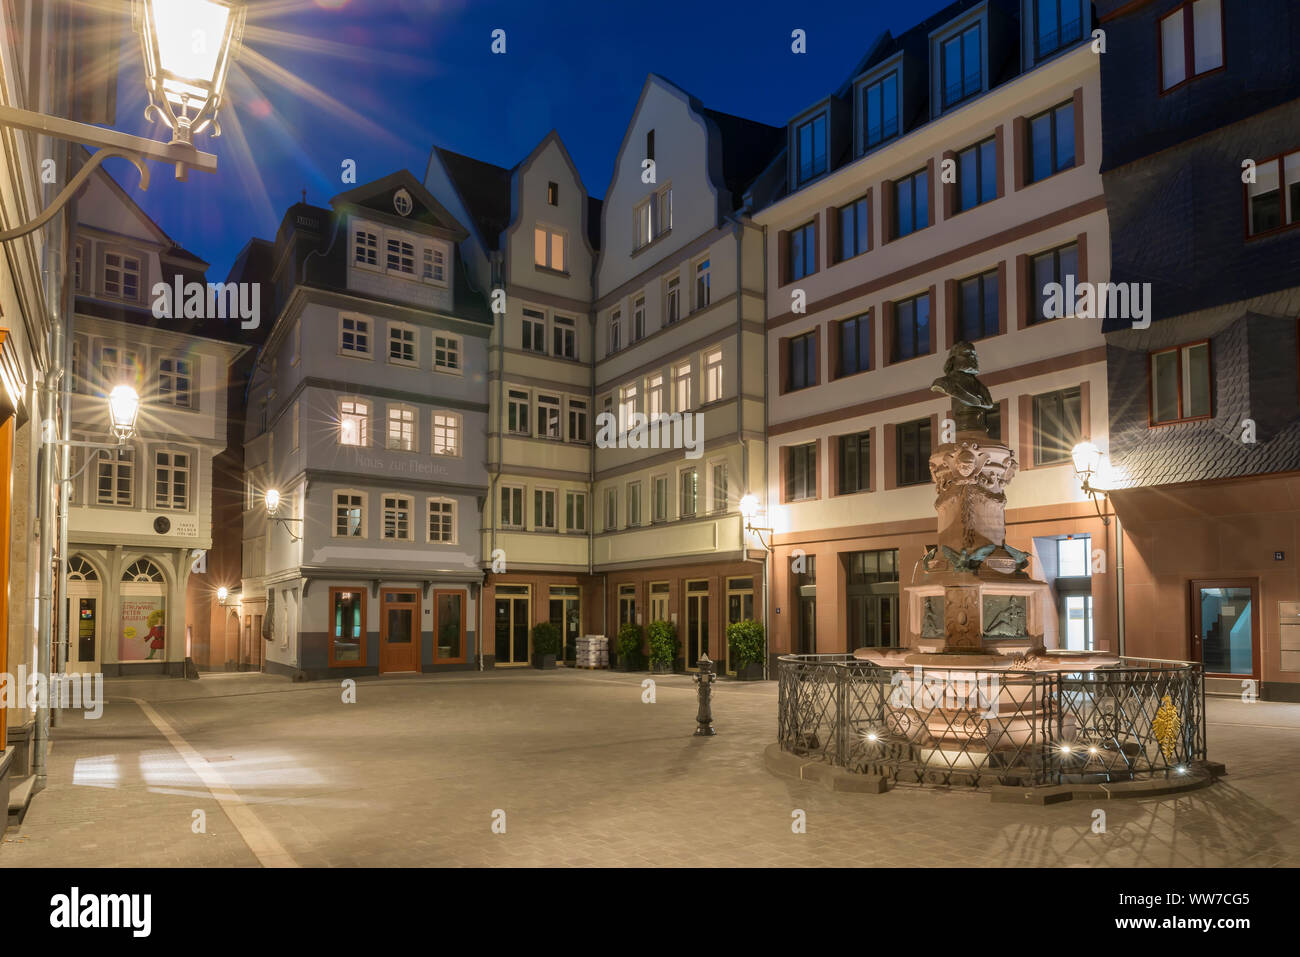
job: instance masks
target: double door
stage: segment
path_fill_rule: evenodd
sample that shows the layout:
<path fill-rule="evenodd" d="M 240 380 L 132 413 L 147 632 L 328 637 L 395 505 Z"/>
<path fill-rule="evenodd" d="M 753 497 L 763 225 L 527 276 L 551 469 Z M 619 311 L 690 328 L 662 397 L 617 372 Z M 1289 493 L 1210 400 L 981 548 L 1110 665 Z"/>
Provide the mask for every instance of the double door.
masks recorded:
<path fill-rule="evenodd" d="M 494 618 L 496 666 L 520 666 L 529 664 L 530 654 L 531 598 L 529 586 L 498 585 L 496 590 Z"/>

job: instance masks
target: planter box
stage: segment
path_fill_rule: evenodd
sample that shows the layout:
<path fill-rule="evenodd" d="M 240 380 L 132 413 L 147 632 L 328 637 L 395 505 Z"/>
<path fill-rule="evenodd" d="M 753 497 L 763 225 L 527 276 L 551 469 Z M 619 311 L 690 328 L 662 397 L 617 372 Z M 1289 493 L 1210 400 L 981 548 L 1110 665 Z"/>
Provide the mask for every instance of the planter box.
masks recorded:
<path fill-rule="evenodd" d="M 748 681 L 759 681 L 763 680 L 763 668 L 761 663 L 750 663 L 742 667 L 738 667 L 735 676 L 737 680 Z"/>
<path fill-rule="evenodd" d="M 532 659 L 533 667 L 542 670 L 553 670 L 556 666 L 556 656 L 552 654 L 542 655 L 534 654 Z"/>
<path fill-rule="evenodd" d="M 657 675 L 673 674 L 673 667 L 671 662 L 666 662 L 656 661 L 652 663 L 652 672 Z"/>

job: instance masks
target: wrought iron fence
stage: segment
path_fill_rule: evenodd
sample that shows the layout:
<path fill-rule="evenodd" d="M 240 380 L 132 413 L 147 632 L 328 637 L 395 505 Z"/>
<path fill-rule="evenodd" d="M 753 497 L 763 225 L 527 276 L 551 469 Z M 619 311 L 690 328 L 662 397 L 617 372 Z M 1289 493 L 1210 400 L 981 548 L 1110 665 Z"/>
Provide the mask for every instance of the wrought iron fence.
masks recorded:
<path fill-rule="evenodd" d="M 988 787 L 995 783 L 1034 786 L 1064 783 L 1115 782 L 1182 774 L 1206 756 L 1203 676 L 1198 664 L 1125 658 L 1121 664 L 1088 670 L 1050 672 L 959 667 L 890 669 L 842 655 L 785 655 L 778 662 L 779 697 L 778 732 L 782 749 L 861 773 L 880 774 L 901 785 Z"/>

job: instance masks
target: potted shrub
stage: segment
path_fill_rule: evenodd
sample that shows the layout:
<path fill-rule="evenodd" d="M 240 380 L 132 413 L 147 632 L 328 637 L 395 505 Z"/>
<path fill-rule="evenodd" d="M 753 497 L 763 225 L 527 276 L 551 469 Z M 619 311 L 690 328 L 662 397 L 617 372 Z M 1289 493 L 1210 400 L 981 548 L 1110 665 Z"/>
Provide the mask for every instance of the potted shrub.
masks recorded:
<path fill-rule="evenodd" d="M 535 625 L 532 632 L 533 646 L 533 667 L 540 669 L 555 669 L 556 655 L 559 650 L 561 642 L 561 633 L 557 626 L 549 622 L 542 622 Z"/>
<path fill-rule="evenodd" d="M 640 670 L 641 664 L 641 652 L 644 636 L 641 626 L 629 621 L 620 627 L 617 636 L 618 667 L 620 671 L 627 671 Z"/>
<path fill-rule="evenodd" d="M 680 647 L 675 626 L 671 621 L 659 620 L 651 623 L 649 627 L 649 641 L 650 659 L 654 674 L 670 674 L 673 670 L 673 665 Z"/>
<path fill-rule="evenodd" d="M 762 665 L 765 652 L 763 626 L 758 622 L 751 619 L 731 623 L 727 629 L 727 638 L 731 654 L 736 670 L 736 677 L 740 680 L 761 680 L 763 675 Z"/>

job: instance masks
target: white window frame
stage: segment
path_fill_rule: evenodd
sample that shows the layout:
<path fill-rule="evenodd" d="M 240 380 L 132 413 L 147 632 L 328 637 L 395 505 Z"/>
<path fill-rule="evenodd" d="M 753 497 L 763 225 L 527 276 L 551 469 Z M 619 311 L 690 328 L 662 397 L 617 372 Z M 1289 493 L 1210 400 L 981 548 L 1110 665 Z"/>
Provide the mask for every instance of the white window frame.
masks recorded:
<path fill-rule="evenodd" d="M 369 446 L 369 421 L 371 413 L 370 404 L 364 400 L 353 398 L 339 398 L 338 403 L 338 445 L 364 448 Z M 348 442 L 344 441 L 345 430 L 344 425 L 344 415 L 359 417 L 360 429 L 357 442 Z M 352 408 L 345 410 L 344 406 L 351 406 Z"/>
<path fill-rule="evenodd" d="M 650 417 L 668 412 L 665 406 L 666 391 L 664 385 L 664 375 L 661 371 L 645 377 L 646 415 Z"/>
<path fill-rule="evenodd" d="M 135 303 L 143 302 L 146 282 L 145 261 L 141 254 L 118 247 L 103 247 L 99 260 L 100 270 L 100 291 L 104 297 L 124 302 Z M 125 294 L 127 274 L 133 272 L 135 277 L 136 294 L 133 298 Z M 116 272 L 117 276 L 116 283 L 118 288 L 115 293 L 109 289 L 109 270 Z M 115 257 L 118 261 L 117 265 L 109 265 L 108 257 Z M 134 263 L 134 270 L 128 269 L 127 262 Z"/>
<path fill-rule="evenodd" d="M 390 321 L 387 325 L 387 360 L 391 364 L 412 368 L 419 368 L 420 344 L 420 339 L 418 327 L 408 323 L 397 321 Z M 393 350 L 395 341 L 400 344 L 404 353 L 405 346 L 409 344 L 411 357 L 394 357 Z"/>
<path fill-rule="evenodd" d="M 194 465 L 195 456 L 193 450 L 168 448 L 156 448 L 153 453 L 152 472 L 152 486 L 153 508 L 157 510 L 180 511 L 189 511 L 192 498 L 192 483 L 195 472 Z M 183 501 L 177 504 L 174 490 L 175 484 L 175 475 L 178 471 L 183 477 Z M 167 473 L 167 491 L 165 496 L 159 496 L 159 482 L 163 472 Z M 176 466 L 175 456 L 184 456 L 186 464 L 182 466 Z M 160 460 L 167 456 L 168 462 L 164 465 Z"/>
<path fill-rule="evenodd" d="M 708 502 L 710 514 L 726 514 L 729 510 L 729 473 L 728 464 L 725 458 L 709 462 L 708 483 Z M 720 468 L 722 469 L 722 503 L 720 508 L 718 502 L 719 491 L 716 470 Z"/>
<path fill-rule="evenodd" d="M 621 307 L 610 310 L 608 325 L 607 355 L 612 355 L 620 351 L 622 347 L 621 324 Z"/>
<path fill-rule="evenodd" d="M 587 443 L 590 433 L 590 407 L 586 398 L 578 398 L 570 396 L 567 400 L 565 432 L 567 442 L 574 442 Z M 576 418 L 580 418 L 582 425 L 581 435 L 575 436 L 573 426 Z"/>
<path fill-rule="evenodd" d="M 693 398 L 693 364 L 689 362 L 676 365 L 673 370 L 673 394 L 674 412 L 685 412 L 690 411 Z M 683 387 L 685 393 L 683 397 Z"/>
<path fill-rule="evenodd" d="M 718 348 L 702 355 L 701 361 L 703 373 L 703 405 L 719 401 L 723 398 L 724 390 L 723 350 Z"/>
<path fill-rule="evenodd" d="M 587 492 L 575 490 L 565 490 L 565 509 L 564 532 L 587 532 L 588 513 Z M 576 505 L 580 500 L 582 504 L 581 513 L 582 523 L 570 524 L 569 517 L 571 513 L 576 516 L 578 511 Z"/>
<path fill-rule="evenodd" d="M 392 492 L 384 492 L 380 494 L 381 514 L 381 541 L 414 542 L 414 524 L 415 518 L 413 497 L 404 493 Z M 405 534 L 398 534 L 400 527 L 399 513 L 405 504 L 406 524 Z M 392 526 L 394 534 L 389 534 L 389 512 L 393 513 Z"/>
<path fill-rule="evenodd" d="M 86 255 L 86 249 L 87 243 L 83 241 L 77 241 L 75 245 L 73 264 L 74 292 L 83 292 L 87 286 L 86 266 L 88 261 Z"/>
<path fill-rule="evenodd" d="M 678 517 L 683 519 L 700 517 L 701 513 L 700 508 L 700 491 L 699 470 L 694 465 L 677 469 Z M 682 479 L 689 473 L 695 473 L 693 510 L 688 513 L 684 511 L 685 498 L 682 494 Z"/>
<path fill-rule="evenodd" d="M 666 277 L 664 293 L 664 326 L 674 325 L 681 320 L 683 314 L 681 306 L 681 295 L 680 274 Z"/>
<path fill-rule="evenodd" d="M 368 537 L 367 523 L 368 517 L 368 493 L 357 489 L 336 489 L 332 491 L 331 537 L 348 539 L 355 538 L 364 539 Z M 356 533 L 339 532 L 339 518 L 340 500 L 343 496 L 348 499 L 342 506 L 350 511 L 355 508 L 359 513 Z M 351 500 L 358 499 L 357 503 Z"/>
<path fill-rule="evenodd" d="M 643 494 L 644 487 L 642 481 L 638 480 L 626 482 L 625 500 L 627 513 L 626 518 L 626 527 L 633 528 L 641 526 L 643 511 Z"/>
<path fill-rule="evenodd" d="M 506 385 L 506 407 L 502 425 L 506 434 L 520 436 L 532 436 L 533 419 L 532 395 L 530 390 Z M 510 428 L 510 418 L 513 411 L 515 415 L 516 428 Z"/>
<path fill-rule="evenodd" d="M 385 417 L 385 448 L 391 451 L 396 451 L 418 453 L 418 428 L 419 414 L 418 409 L 408 404 L 400 403 L 392 403 L 386 406 Z M 397 444 L 394 444 L 394 427 L 395 422 L 399 426 Z M 409 439 L 409 448 L 403 446 Z"/>
<path fill-rule="evenodd" d="M 633 299 L 632 308 L 632 326 L 631 343 L 637 343 L 646 337 L 646 295 L 642 293 Z"/>
<path fill-rule="evenodd" d="M 137 449 L 133 446 L 125 446 L 110 451 L 107 458 L 96 453 L 95 486 L 95 505 L 99 507 L 134 508 L 138 459 Z M 110 468 L 112 491 L 108 501 L 100 493 L 100 477 L 106 465 Z M 126 476 L 123 482 L 120 470 L 124 466 L 126 470 Z M 125 501 L 121 501 L 122 497 L 123 485 L 125 486 Z"/>
<path fill-rule="evenodd" d="M 625 432 L 631 427 L 632 415 L 639 411 L 639 383 L 633 382 L 619 387 L 618 422 L 619 433 Z"/>
<path fill-rule="evenodd" d="M 558 489 L 551 487 L 534 487 L 533 492 L 533 530 L 557 531 L 560 524 Z M 545 524 L 546 503 L 548 496 L 550 502 L 551 524 Z"/>
<path fill-rule="evenodd" d="M 197 359 L 171 355 L 164 355 L 158 357 L 158 401 L 174 408 L 190 410 L 196 410 L 195 400 L 197 396 L 196 376 Z M 189 384 L 183 391 L 173 385 L 178 378 L 185 378 Z M 165 379 L 170 379 L 173 383 L 171 390 L 164 390 L 163 385 Z M 172 363 L 173 368 L 169 371 L 164 369 L 164 363 Z M 177 366 L 183 363 L 188 371 L 183 372 Z M 176 401 L 183 394 L 184 401 Z"/>
<path fill-rule="evenodd" d="M 405 279 L 418 279 L 420 274 L 416 267 L 416 254 L 417 246 L 414 238 L 403 234 L 390 234 L 385 231 L 384 238 L 383 266 L 386 274 Z M 401 267 L 409 258 L 410 270 Z M 395 259 L 397 264 L 393 265 Z"/>
<path fill-rule="evenodd" d="M 605 489 L 604 531 L 609 532 L 616 531 L 618 527 L 618 486 L 610 486 Z"/>
<path fill-rule="evenodd" d="M 692 285 L 693 312 L 707 308 L 712 303 L 711 284 L 711 256 L 706 256 L 694 261 L 692 265 L 693 280 Z"/>
<path fill-rule="evenodd" d="M 338 351 L 341 356 L 370 360 L 373 355 L 374 320 L 367 316 L 347 312 L 339 314 L 338 335 Z M 365 336 L 365 349 L 357 348 L 358 336 Z M 350 333 L 354 344 L 350 349 L 346 344 L 345 340 Z M 354 327 L 350 330 L 345 327 L 350 322 Z"/>
<path fill-rule="evenodd" d="M 672 492 L 669 473 L 658 473 L 651 476 L 651 524 L 663 524 L 669 522 L 671 517 Z M 661 482 L 664 492 L 661 512 L 658 492 Z"/>
<path fill-rule="evenodd" d="M 458 544 L 458 504 L 455 499 L 447 497 L 429 497 L 426 501 L 426 540 L 428 544 L 454 545 Z M 441 537 L 442 516 L 448 516 L 450 520 L 450 527 L 448 537 Z M 434 517 L 439 516 L 440 535 L 435 538 L 434 531 Z M 443 506 L 450 506 L 444 510 Z"/>
<path fill-rule="evenodd" d="M 523 530 L 526 526 L 526 500 L 527 490 L 524 485 L 516 484 L 504 484 L 499 487 L 498 504 L 497 502 L 499 524 L 501 528 Z M 507 492 L 518 492 L 519 514 L 516 516 L 512 514 L 509 521 L 501 515 L 502 505 L 505 501 Z M 509 510 L 513 512 L 513 507 Z"/>
<path fill-rule="evenodd" d="M 545 311 L 531 306 L 525 306 L 522 310 L 521 333 L 520 348 L 530 354 L 547 355 L 547 339 L 548 325 Z M 525 342 L 525 333 L 527 338 L 531 340 L 531 344 Z"/>
<path fill-rule="evenodd" d="M 463 375 L 463 338 L 458 335 L 435 330 L 433 337 L 433 356 L 435 372 L 446 374 Z M 438 356 L 440 348 L 444 353 L 444 360 L 440 364 Z M 454 364 L 451 362 L 454 356 Z"/>
<path fill-rule="evenodd" d="M 353 230 L 353 252 L 352 265 L 357 268 L 381 273 L 384 269 L 384 263 L 380 259 L 380 248 L 381 236 L 379 231 L 358 224 Z M 365 256 L 358 257 L 358 251 L 365 251 Z"/>
<path fill-rule="evenodd" d="M 425 244 L 422 248 L 420 276 L 422 282 L 441 287 L 447 287 L 447 266 L 448 254 L 446 248 L 438 244 Z"/>
<path fill-rule="evenodd" d="M 431 454 L 441 457 L 460 457 L 463 453 L 463 420 L 461 414 L 443 410 L 435 410 L 432 415 Z"/>
<path fill-rule="evenodd" d="M 534 395 L 534 410 L 536 426 L 535 435 L 539 438 L 555 441 L 563 441 L 566 424 L 564 419 L 563 398 L 557 394 L 537 392 Z M 554 433 L 550 432 L 543 421 L 543 408 L 547 409 L 548 415 L 553 413 Z"/>
<path fill-rule="evenodd" d="M 575 318 L 556 314 L 552 318 L 552 355 L 558 358 L 577 360 L 579 356 L 577 337 L 577 323 Z M 562 348 L 560 343 L 563 343 L 570 348 Z"/>
<path fill-rule="evenodd" d="M 139 352 L 133 349 L 125 348 L 114 343 L 102 343 L 99 350 L 98 374 L 105 391 L 109 391 L 117 385 L 122 384 L 137 385 L 142 378 L 143 367 Z M 111 361 L 105 358 L 105 353 L 111 353 L 114 357 Z"/>

